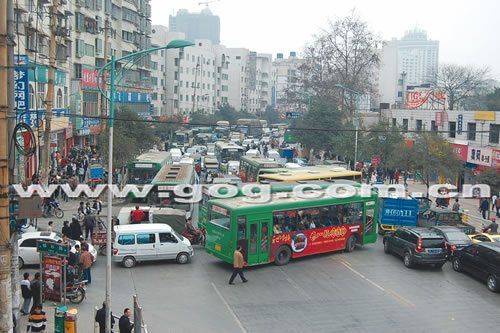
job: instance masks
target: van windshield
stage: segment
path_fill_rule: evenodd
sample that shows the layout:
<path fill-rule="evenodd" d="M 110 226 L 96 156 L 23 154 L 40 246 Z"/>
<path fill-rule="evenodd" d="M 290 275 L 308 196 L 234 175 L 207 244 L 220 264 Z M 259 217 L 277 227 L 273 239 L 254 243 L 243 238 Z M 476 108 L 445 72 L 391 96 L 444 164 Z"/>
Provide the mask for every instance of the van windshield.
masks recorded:
<path fill-rule="evenodd" d="M 174 230 L 172 228 L 172 233 L 179 239 L 182 241 L 184 241 L 184 237 Z"/>

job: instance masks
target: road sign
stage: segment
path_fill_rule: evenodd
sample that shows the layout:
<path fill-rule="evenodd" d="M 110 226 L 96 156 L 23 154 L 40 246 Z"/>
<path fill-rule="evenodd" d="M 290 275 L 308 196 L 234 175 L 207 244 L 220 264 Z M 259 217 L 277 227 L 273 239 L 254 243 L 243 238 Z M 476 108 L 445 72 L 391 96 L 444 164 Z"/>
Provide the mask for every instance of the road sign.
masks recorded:
<path fill-rule="evenodd" d="M 67 244 L 63 244 L 54 242 L 42 241 L 37 241 L 37 252 L 41 252 L 62 256 L 69 256 L 69 247 Z"/>
<path fill-rule="evenodd" d="M 300 113 L 296 112 L 287 112 L 286 114 L 286 118 L 289 119 L 299 119 L 300 117 Z"/>

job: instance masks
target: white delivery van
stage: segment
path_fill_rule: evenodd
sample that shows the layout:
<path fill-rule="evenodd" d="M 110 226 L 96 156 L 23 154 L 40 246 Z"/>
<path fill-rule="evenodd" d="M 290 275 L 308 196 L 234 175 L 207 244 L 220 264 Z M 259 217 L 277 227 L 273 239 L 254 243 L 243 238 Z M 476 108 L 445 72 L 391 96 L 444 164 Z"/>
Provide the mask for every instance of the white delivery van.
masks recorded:
<path fill-rule="evenodd" d="M 158 260 L 174 259 L 180 264 L 186 264 L 194 254 L 190 241 L 179 234 L 168 225 L 161 223 L 152 223 L 150 224 L 118 225 L 114 227 L 115 235 L 115 239 L 113 245 L 113 261 L 121 263 L 123 267 L 130 268 L 135 266 L 136 262 Z"/>

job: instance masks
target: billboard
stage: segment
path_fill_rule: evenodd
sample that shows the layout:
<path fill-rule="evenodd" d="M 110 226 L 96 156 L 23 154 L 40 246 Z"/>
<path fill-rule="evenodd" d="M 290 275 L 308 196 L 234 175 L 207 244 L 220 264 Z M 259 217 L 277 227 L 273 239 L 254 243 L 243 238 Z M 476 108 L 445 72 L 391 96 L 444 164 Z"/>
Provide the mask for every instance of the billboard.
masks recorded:
<path fill-rule="evenodd" d="M 434 90 L 426 88 L 416 88 L 418 89 L 411 90 L 407 92 L 407 109 L 414 109 L 437 110 L 442 110 L 447 109 L 447 104 L 446 106 L 447 98 L 445 91 Z"/>

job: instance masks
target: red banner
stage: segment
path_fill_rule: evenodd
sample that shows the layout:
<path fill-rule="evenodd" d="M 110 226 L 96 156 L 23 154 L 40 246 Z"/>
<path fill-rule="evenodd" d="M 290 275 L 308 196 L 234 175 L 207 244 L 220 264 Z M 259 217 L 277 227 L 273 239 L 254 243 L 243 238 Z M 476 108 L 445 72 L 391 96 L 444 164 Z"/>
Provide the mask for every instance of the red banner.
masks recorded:
<path fill-rule="evenodd" d="M 82 68 L 82 87 L 89 88 L 97 89 L 98 85 L 97 81 L 98 71 L 93 69 L 87 68 L 83 67 L 85 68 Z"/>
<path fill-rule="evenodd" d="M 435 125 L 438 126 L 442 126 L 443 124 L 443 112 L 436 112 L 435 115 Z"/>
<path fill-rule="evenodd" d="M 60 258 L 53 257 L 49 256 L 44 257 L 43 271 L 44 299 L 58 301 L 60 303 L 61 299 L 62 269 L 62 263 Z"/>
<path fill-rule="evenodd" d="M 445 102 L 446 100 L 446 91 L 420 90 L 418 91 L 408 91 L 407 96 L 407 109 L 415 109 L 421 106 L 426 103 L 430 96 L 440 101 Z"/>
<path fill-rule="evenodd" d="M 468 146 L 464 145 L 456 144 L 450 144 L 450 145 L 453 149 L 453 151 L 457 158 L 462 161 L 467 161 L 468 151 Z"/>

